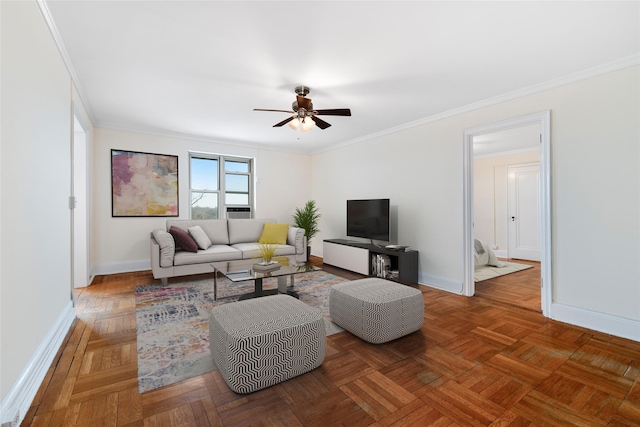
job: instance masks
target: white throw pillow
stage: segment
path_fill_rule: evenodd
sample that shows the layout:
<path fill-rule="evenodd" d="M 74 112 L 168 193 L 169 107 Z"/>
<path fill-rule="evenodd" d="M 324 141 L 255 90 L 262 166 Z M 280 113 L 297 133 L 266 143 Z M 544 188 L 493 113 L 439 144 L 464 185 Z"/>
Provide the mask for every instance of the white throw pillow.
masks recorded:
<path fill-rule="evenodd" d="M 205 250 L 209 248 L 212 244 L 211 240 L 200 226 L 188 227 L 189 234 L 193 237 L 197 244 L 200 249 Z"/>

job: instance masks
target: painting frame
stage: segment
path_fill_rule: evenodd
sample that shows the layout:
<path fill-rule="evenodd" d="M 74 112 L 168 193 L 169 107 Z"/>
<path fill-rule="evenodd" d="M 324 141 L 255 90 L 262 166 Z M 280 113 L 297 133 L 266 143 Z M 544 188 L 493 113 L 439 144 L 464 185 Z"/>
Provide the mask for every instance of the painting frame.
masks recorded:
<path fill-rule="evenodd" d="M 111 149 L 111 217 L 179 217 L 179 189 L 178 156 L 163 154 L 116 149 Z"/>

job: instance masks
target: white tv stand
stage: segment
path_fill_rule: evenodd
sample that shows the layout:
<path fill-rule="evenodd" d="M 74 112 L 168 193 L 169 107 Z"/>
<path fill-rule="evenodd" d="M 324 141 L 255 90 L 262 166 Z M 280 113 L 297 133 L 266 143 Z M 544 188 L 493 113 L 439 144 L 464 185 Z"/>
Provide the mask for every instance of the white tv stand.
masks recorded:
<path fill-rule="evenodd" d="M 328 239 L 323 241 L 323 263 L 334 266 L 365 275 L 370 276 L 372 271 L 371 262 L 371 254 L 383 254 L 388 255 L 391 263 L 391 268 L 399 272 L 398 281 L 405 284 L 414 284 L 418 283 L 418 251 L 413 250 L 401 251 L 393 251 L 377 245 L 352 241 L 341 239 Z"/>

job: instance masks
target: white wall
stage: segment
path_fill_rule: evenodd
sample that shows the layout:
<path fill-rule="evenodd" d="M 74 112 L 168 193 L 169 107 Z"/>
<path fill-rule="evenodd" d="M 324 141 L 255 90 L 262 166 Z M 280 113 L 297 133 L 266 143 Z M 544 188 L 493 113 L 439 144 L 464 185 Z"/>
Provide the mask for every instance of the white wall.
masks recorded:
<path fill-rule="evenodd" d="M 514 154 L 474 159 L 474 236 L 494 249 L 498 256 L 506 256 L 508 245 L 508 166 L 539 162 L 540 158 L 539 150 Z"/>
<path fill-rule="evenodd" d="M 43 363 L 45 374 L 50 362 L 44 355 L 48 349 L 42 347 L 52 342 L 58 325 L 63 338 L 70 323 L 69 313 L 74 313 L 71 306 L 70 217 L 68 198 L 70 194 L 71 90 L 70 78 L 36 2 L 4 2 L 0 4 L 1 16 L 1 152 L 1 197 L 2 203 L 0 244 L 2 259 L 0 278 L 1 305 L 0 310 L 1 327 L 0 397 L 2 401 L 2 422 L 20 405 L 28 404 L 25 394 L 30 380 L 37 381 L 37 377 L 26 378 Z"/>
<path fill-rule="evenodd" d="M 280 222 L 290 223 L 295 207 L 300 206 L 311 197 L 310 173 L 311 165 L 311 156 L 278 152 L 206 141 L 99 128 L 95 128 L 95 136 L 93 186 L 94 200 L 93 215 L 95 236 L 93 240 L 94 274 L 102 274 L 149 269 L 149 234 L 155 228 L 165 228 L 167 217 L 147 218 L 112 218 L 111 213 L 111 149 L 149 152 L 179 156 L 179 218 L 187 220 L 189 213 L 189 151 L 194 151 L 254 158 L 256 166 L 256 218 L 274 217 Z"/>
<path fill-rule="evenodd" d="M 390 197 L 398 212 L 398 243 L 420 250 L 419 266 L 421 282 L 458 292 L 462 291 L 463 269 L 462 215 L 463 205 L 463 133 L 465 129 L 547 110 L 552 112 L 551 156 L 552 170 L 552 240 L 554 303 L 625 319 L 640 320 L 640 110 L 640 67 L 634 66 L 405 130 L 315 155 L 313 161 L 313 195 L 324 214 L 320 226 L 320 239 L 345 237 L 345 202 L 346 198 Z"/>

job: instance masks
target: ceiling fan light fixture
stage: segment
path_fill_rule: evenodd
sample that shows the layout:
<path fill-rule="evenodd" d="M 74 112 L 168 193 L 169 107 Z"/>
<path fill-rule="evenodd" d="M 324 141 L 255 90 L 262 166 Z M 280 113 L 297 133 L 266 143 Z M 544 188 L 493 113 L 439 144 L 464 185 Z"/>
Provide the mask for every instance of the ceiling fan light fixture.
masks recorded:
<path fill-rule="evenodd" d="M 299 128 L 301 123 L 298 117 L 295 117 L 294 119 L 289 122 L 288 126 L 292 129 L 297 131 Z"/>
<path fill-rule="evenodd" d="M 314 128 L 315 126 L 315 121 L 310 117 L 306 117 L 303 119 L 301 131 L 303 132 L 307 132 Z"/>
<path fill-rule="evenodd" d="M 347 108 L 339 108 L 315 110 L 311 99 L 306 97 L 309 92 L 309 88 L 305 86 L 300 86 L 295 89 L 297 95 L 296 100 L 292 104 L 292 111 L 288 110 L 254 108 L 254 111 L 264 111 L 288 113 L 293 115 L 272 126 L 275 128 L 288 124 L 290 128 L 296 131 L 308 132 L 316 127 L 322 130 L 329 128 L 331 124 L 316 116 L 324 115 L 339 116 L 351 116 L 351 111 Z"/>

